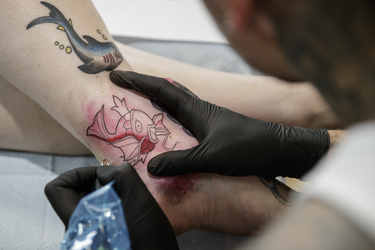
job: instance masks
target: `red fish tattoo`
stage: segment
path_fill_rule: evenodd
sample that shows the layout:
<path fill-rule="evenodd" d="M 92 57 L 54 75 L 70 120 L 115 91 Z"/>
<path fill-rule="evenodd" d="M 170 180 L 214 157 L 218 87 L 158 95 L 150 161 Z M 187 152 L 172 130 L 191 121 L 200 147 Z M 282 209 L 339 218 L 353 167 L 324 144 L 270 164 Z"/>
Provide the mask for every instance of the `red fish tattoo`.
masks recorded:
<path fill-rule="evenodd" d="M 93 136 L 121 150 L 123 161 L 135 165 L 140 161 L 144 163 L 149 152 L 153 150 L 155 146 L 159 141 L 159 137 L 163 135 L 162 147 L 167 151 L 173 150 L 176 144 L 171 148 L 167 148 L 165 144 L 170 133 L 163 124 L 163 113 L 157 114 L 152 118 L 142 111 L 133 109 L 129 110 L 126 105 L 125 98 L 121 100 L 117 97 L 113 96 L 114 105 L 111 109 L 117 112 L 120 116 L 114 133 L 108 132 L 105 122 L 104 105 L 95 116 L 93 124 L 87 129 L 87 136 Z"/>

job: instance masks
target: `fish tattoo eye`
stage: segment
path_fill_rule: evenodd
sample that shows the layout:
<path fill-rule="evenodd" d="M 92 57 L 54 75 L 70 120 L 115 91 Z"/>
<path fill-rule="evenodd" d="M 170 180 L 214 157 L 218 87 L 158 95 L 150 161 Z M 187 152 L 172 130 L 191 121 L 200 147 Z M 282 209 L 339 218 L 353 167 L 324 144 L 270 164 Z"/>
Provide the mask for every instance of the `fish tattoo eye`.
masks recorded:
<path fill-rule="evenodd" d="M 142 130 L 142 126 L 141 122 L 137 120 L 135 123 L 135 127 L 137 132 L 140 133 Z"/>

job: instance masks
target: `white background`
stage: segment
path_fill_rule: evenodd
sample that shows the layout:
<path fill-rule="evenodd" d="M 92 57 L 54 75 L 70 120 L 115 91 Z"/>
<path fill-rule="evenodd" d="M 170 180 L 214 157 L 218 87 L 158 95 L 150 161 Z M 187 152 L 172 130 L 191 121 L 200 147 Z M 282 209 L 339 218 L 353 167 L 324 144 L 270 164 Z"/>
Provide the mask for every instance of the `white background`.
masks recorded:
<path fill-rule="evenodd" d="M 179 41 L 191 41 L 221 43 L 227 43 L 225 39 L 216 26 L 206 8 L 201 0 L 92 0 L 112 35 L 166 40 Z"/>

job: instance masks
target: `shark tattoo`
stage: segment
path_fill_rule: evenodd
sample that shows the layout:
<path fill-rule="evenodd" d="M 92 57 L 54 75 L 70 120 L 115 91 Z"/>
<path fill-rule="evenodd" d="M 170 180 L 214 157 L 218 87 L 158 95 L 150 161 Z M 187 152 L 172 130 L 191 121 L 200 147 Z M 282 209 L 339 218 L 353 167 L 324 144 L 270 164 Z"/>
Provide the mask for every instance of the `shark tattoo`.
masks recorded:
<path fill-rule="evenodd" d="M 121 150 L 122 154 L 120 157 L 125 162 L 135 165 L 140 161 L 144 163 L 149 152 L 153 150 L 156 144 L 159 143 L 159 137 L 163 138 L 161 145 L 166 152 L 174 149 L 177 143 L 171 148 L 169 148 L 165 145 L 170 133 L 167 128 L 163 124 L 163 113 L 156 114 L 152 118 L 142 111 L 134 109 L 129 110 L 127 106 L 124 97 L 121 101 L 118 97 L 113 96 L 113 101 L 115 106 L 112 107 L 112 110 L 116 111 L 120 116 L 117 123 L 115 131 L 109 132 L 105 123 L 104 104 L 102 107 L 96 114 L 92 125 L 87 130 L 86 135 L 94 137 L 112 146 Z"/>
<path fill-rule="evenodd" d="M 46 2 L 41 2 L 41 4 L 48 8 L 51 11 L 48 16 L 39 17 L 28 24 L 26 29 L 30 29 L 36 25 L 46 23 L 54 23 L 60 25 L 56 28 L 66 33 L 72 47 L 74 51 L 84 64 L 78 67 L 82 72 L 89 74 L 96 74 L 101 72 L 114 70 L 123 60 L 123 58 L 116 45 L 111 42 L 100 42 L 89 36 L 85 35 L 83 37 L 87 42 L 80 38 L 73 28 L 71 19 L 67 20 L 61 12 L 54 6 Z"/>

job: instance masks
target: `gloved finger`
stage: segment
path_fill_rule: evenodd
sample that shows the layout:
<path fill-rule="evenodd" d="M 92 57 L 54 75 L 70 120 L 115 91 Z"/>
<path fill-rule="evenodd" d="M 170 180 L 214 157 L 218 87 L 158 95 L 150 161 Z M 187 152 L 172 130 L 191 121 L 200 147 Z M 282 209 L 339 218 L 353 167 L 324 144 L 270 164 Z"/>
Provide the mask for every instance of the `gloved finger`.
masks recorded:
<path fill-rule="evenodd" d="M 133 249 L 178 249 L 177 242 L 172 228 L 166 216 L 135 170 L 130 164 L 126 163 L 118 167 L 104 166 L 97 169 L 97 175 L 100 182 L 104 185 L 112 180 L 116 180 L 114 187 L 122 201 L 125 216 L 128 227 Z"/>
<path fill-rule="evenodd" d="M 212 161 L 205 154 L 208 148 L 208 144 L 203 140 L 201 143 L 191 149 L 175 151 L 167 152 L 159 155 L 151 159 L 147 167 L 149 173 L 155 176 L 174 176 L 195 173 L 202 173 L 207 172 L 206 168 L 208 165 L 212 165 Z M 212 170 L 208 170 L 208 172 L 212 172 Z"/>
<path fill-rule="evenodd" d="M 113 83 L 125 88 L 130 88 L 145 94 L 150 97 L 155 97 L 162 105 L 166 110 L 169 113 L 190 129 L 195 130 L 191 126 L 190 121 L 194 119 L 193 117 L 196 111 L 194 99 L 197 99 L 178 87 L 172 87 L 170 83 L 165 79 L 146 75 L 138 74 L 134 72 L 126 71 L 114 71 L 109 75 Z"/>
<path fill-rule="evenodd" d="M 168 78 L 165 80 L 167 80 L 178 87 L 186 92 L 191 95 L 195 97 L 196 98 L 200 98 L 196 95 L 186 87 L 178 82 L 171 80 L 173 79 Z"/>
<path fill-rule="evenodd" d="M 83 194 L 91 192 L 96 179 L 95 171 L 97 167 L 85 167 L 71 170 L 62 174 L 47 184 L 44 191 L 47 197 L 53 208 L 64 224 L 67 228 L 69 221 L 70 217 L 80 200 Z"/>
<path fill-rule="evenodd" d="M 111 166 L 101 166 L 96 170 L 96 174 L 98 179 L 103 186 L 114 180 L 116 181 L 114 186 L 120 197 L 123 193 L 123 191 L 134 186 L 144 186 L 144 184 L 135 170 L 128 162 L 122 165 L 117 167 Z"/>

